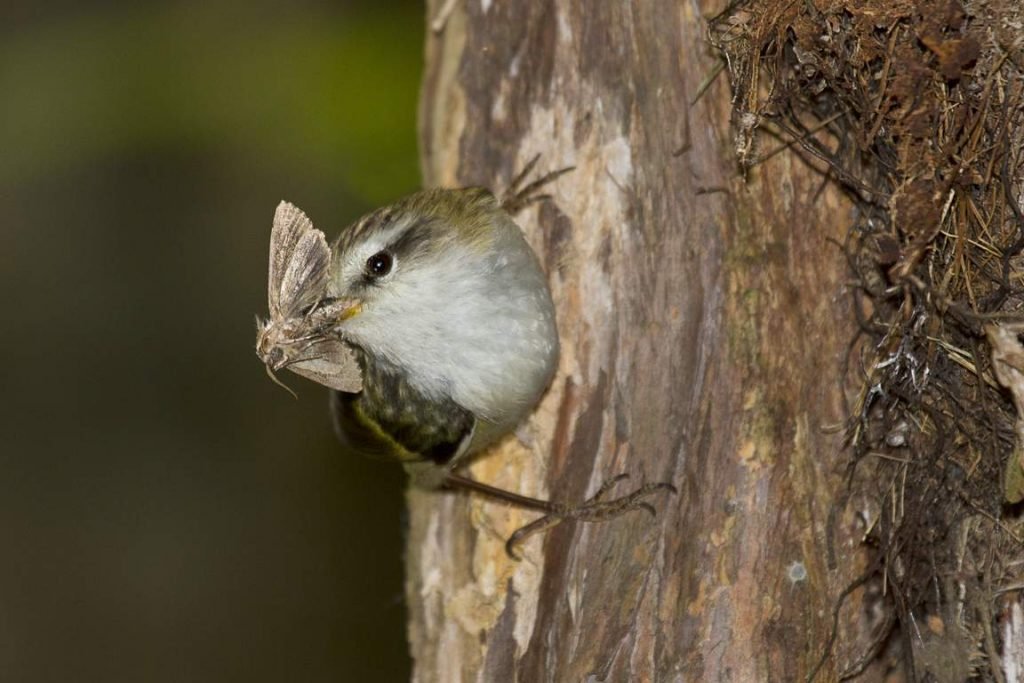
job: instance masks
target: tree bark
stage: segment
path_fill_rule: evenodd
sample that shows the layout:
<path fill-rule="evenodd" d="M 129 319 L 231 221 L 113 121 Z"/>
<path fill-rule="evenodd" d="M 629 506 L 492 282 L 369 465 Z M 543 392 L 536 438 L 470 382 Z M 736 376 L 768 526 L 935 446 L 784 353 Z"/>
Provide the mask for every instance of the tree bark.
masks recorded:
<path fill-rule="evenodd" d="M 576 165 L 550 188 L 552 197 L 517 218 L 545 265 L 558 309 L 562 353 L 559 374 L 528 425 L 472 465 L 474 478 L 529 495 L 580 502 L 606 480 L 622 472 L 632 475 L 621 491 L 645 481 L 673 481 L 680 495 L 654 499 L 656 519 L 637 511 L 602 524 L 566 523 L 526 543 L 521 563 L 505 557 L 504 539 L 536 515 L 462 494 L 408 493 L 411 519 L 407 561 L 410 640 L 416 681 L 802 681 L 826 651 L 837 596 L 860 572 L 852 522 L 828 523 L 842 481 L 840 425 L 845 419 L 842 366 L 853 333 L 841 249 L 849 206 L 815 171 L 790 154 L 777 154 L 745 178 L 737 175 L 726 78 L 698 92 L 717 67 L 706 41 L 704 17 L 720 8 L 662 0 L 633 1 L 455 2 L 440 31 L 429 30 L 421 111 L 423 169 L 427 185 L 503 187 L 537 153 L 541 171 Z M 840 644 L 862 641 L 853 608 L 845 607 Z M 856 651 L 828 658 L 817 680 L 834 680 Z M 434 0 L 427 13 L 436 18 L 445 2 Z"/>

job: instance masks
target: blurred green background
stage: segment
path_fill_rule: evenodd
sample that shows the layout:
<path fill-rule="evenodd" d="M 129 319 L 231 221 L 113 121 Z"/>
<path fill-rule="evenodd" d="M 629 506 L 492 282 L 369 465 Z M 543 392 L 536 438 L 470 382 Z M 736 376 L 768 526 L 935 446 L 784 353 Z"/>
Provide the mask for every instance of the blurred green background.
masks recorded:
<path fill-rule="evenodd" d="M 414 125 L 422 58 L 423 8 L 419 2 L 170 0 L 146 3 L 5 1 L 0 8 L 0 272 L 5 297 L 0 398 L 0 681 L 387 681 L 408 679 L 402 584 L 403 474 L 399 466 L 349 457 L 333 442 L 324 389 L 293 376 L 283 378 L 299 392 L 299 402 L 270 382 L 254 354 L 254 314 L 265 314 L 268 239 L 275 206 L 283 197 L 303 208 L 329 237 L 364 211 L 418 187 Z"/>

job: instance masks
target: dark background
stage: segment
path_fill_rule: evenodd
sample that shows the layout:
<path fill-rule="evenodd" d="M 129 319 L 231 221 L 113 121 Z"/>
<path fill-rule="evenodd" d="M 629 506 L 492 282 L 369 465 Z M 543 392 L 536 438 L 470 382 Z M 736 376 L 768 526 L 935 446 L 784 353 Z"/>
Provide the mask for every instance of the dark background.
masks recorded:
<path fill-rule="evenodd" d="M 0 9 L 0 281 L 4 292 L 0 413 L 0 681 L 388 681 L 408 678 L 402 583 L 403 474 L 399 466 L 357 459 L 339 451 L 330 430 L 324 389 L 287 373 L 281 375 L 300 395 L 298 402 L 269 381 L 254 353 L 254 314 L 265 314 L 268 239 L 275 205 L 285 198 L 304 209 L 329 238 L 364 211 L 418 187 L 414 128 L 424 20 L 420 3 L 192 0 L 141 3 L 6 2 Z"/>

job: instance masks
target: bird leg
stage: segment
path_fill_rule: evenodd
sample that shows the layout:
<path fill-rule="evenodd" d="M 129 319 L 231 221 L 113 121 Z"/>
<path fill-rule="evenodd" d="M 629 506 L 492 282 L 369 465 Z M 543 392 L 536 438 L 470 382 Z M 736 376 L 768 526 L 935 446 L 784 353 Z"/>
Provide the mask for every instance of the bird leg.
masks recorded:
<path fill-rule="evenodd" d="M 531 204 L 551 197 L 551 194 L 539 194 L 538 190 L 576 167 L 574 166 L 567 167 L 545 174 L 524 186 L 520 187 L 529 175 L 540 158 L 540 154 L 536 154 L 513 179 L 502 195 L 500 202 L 503 209 L 508 213 L 513 216 Z"/>
<path fill-rule="evenodd" d="M 616 484 L 628 478 L 629 474 L 621 474 L 604 482 L 595 494 L 577 506 L 529 497 L 485 484 L 453 472 L 447 472 L 443 484 L 449 488 L 462 488 L 521 507 L 544 512 L 543 516 L 515 531 L 506 542 L 506 552 L 512 559 L 520 560 L 516 547 L 532 535 L 548 530 L 565 520 L 571 519 L 586 522 L 604 522 L 632 510 L 643 509 L 655 517 L 656 509 L 644 499 L 661 490 L 677 493 L 677 489 L 671 483 L 663 482 L 646 484 L 626 495 L 608 500 L 603 500 Z"/>

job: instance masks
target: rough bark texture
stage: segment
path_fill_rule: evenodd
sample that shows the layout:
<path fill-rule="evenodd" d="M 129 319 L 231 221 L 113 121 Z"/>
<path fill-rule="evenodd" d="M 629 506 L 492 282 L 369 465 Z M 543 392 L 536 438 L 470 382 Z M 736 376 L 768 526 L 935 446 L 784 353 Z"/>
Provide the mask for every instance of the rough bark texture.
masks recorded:
<path fill-rule="evenodd" d="M 565 524 L 527 543 L 522 563 L 504 556 L 504 538 L 534 515 L 475 498 L 410 492 L 411 524 L 408 552 L 409 633 L 417 681 L 788 681 L 801 679 L 819 660 L 831 629 L 835 598 L 859 571 L 848 523 L 828 524 L 833 497 L 841 484 L 841 438 L 832 427 L 844 419 L 841 369 L 851 330 L 841 252 L 829 240 L 842 240 L 848 207 L 816 173 L 788 154 L 778 154 L 749 178 L 738 178 L 733 160 L 728 86 L 722 77 L 692 106 L 702 82 L 715 69 L 702 15 L 718 8 L 676 1 L 456 2 L 441 32 L 429 34 L 421 115 L 424 174 L 429 185 L 502 187 L 534 154 L 541 153 L 541 170 L 577 166 L 551 189 L 553 197 L 518 218 L 549 272 L 563 347 L 559 374 L 530 423 L 472 466 L 475 478 L 524 493 L 570 501 L 582 500 L 608 478 L 626 471 L 633 481 L 671 480 L 681 494 L 655 500 L 657 519 L 636 512 L 603 524 Z M 845 655 L 828 661 L 817 680 L 832 680 L 849 661 Z"/>

